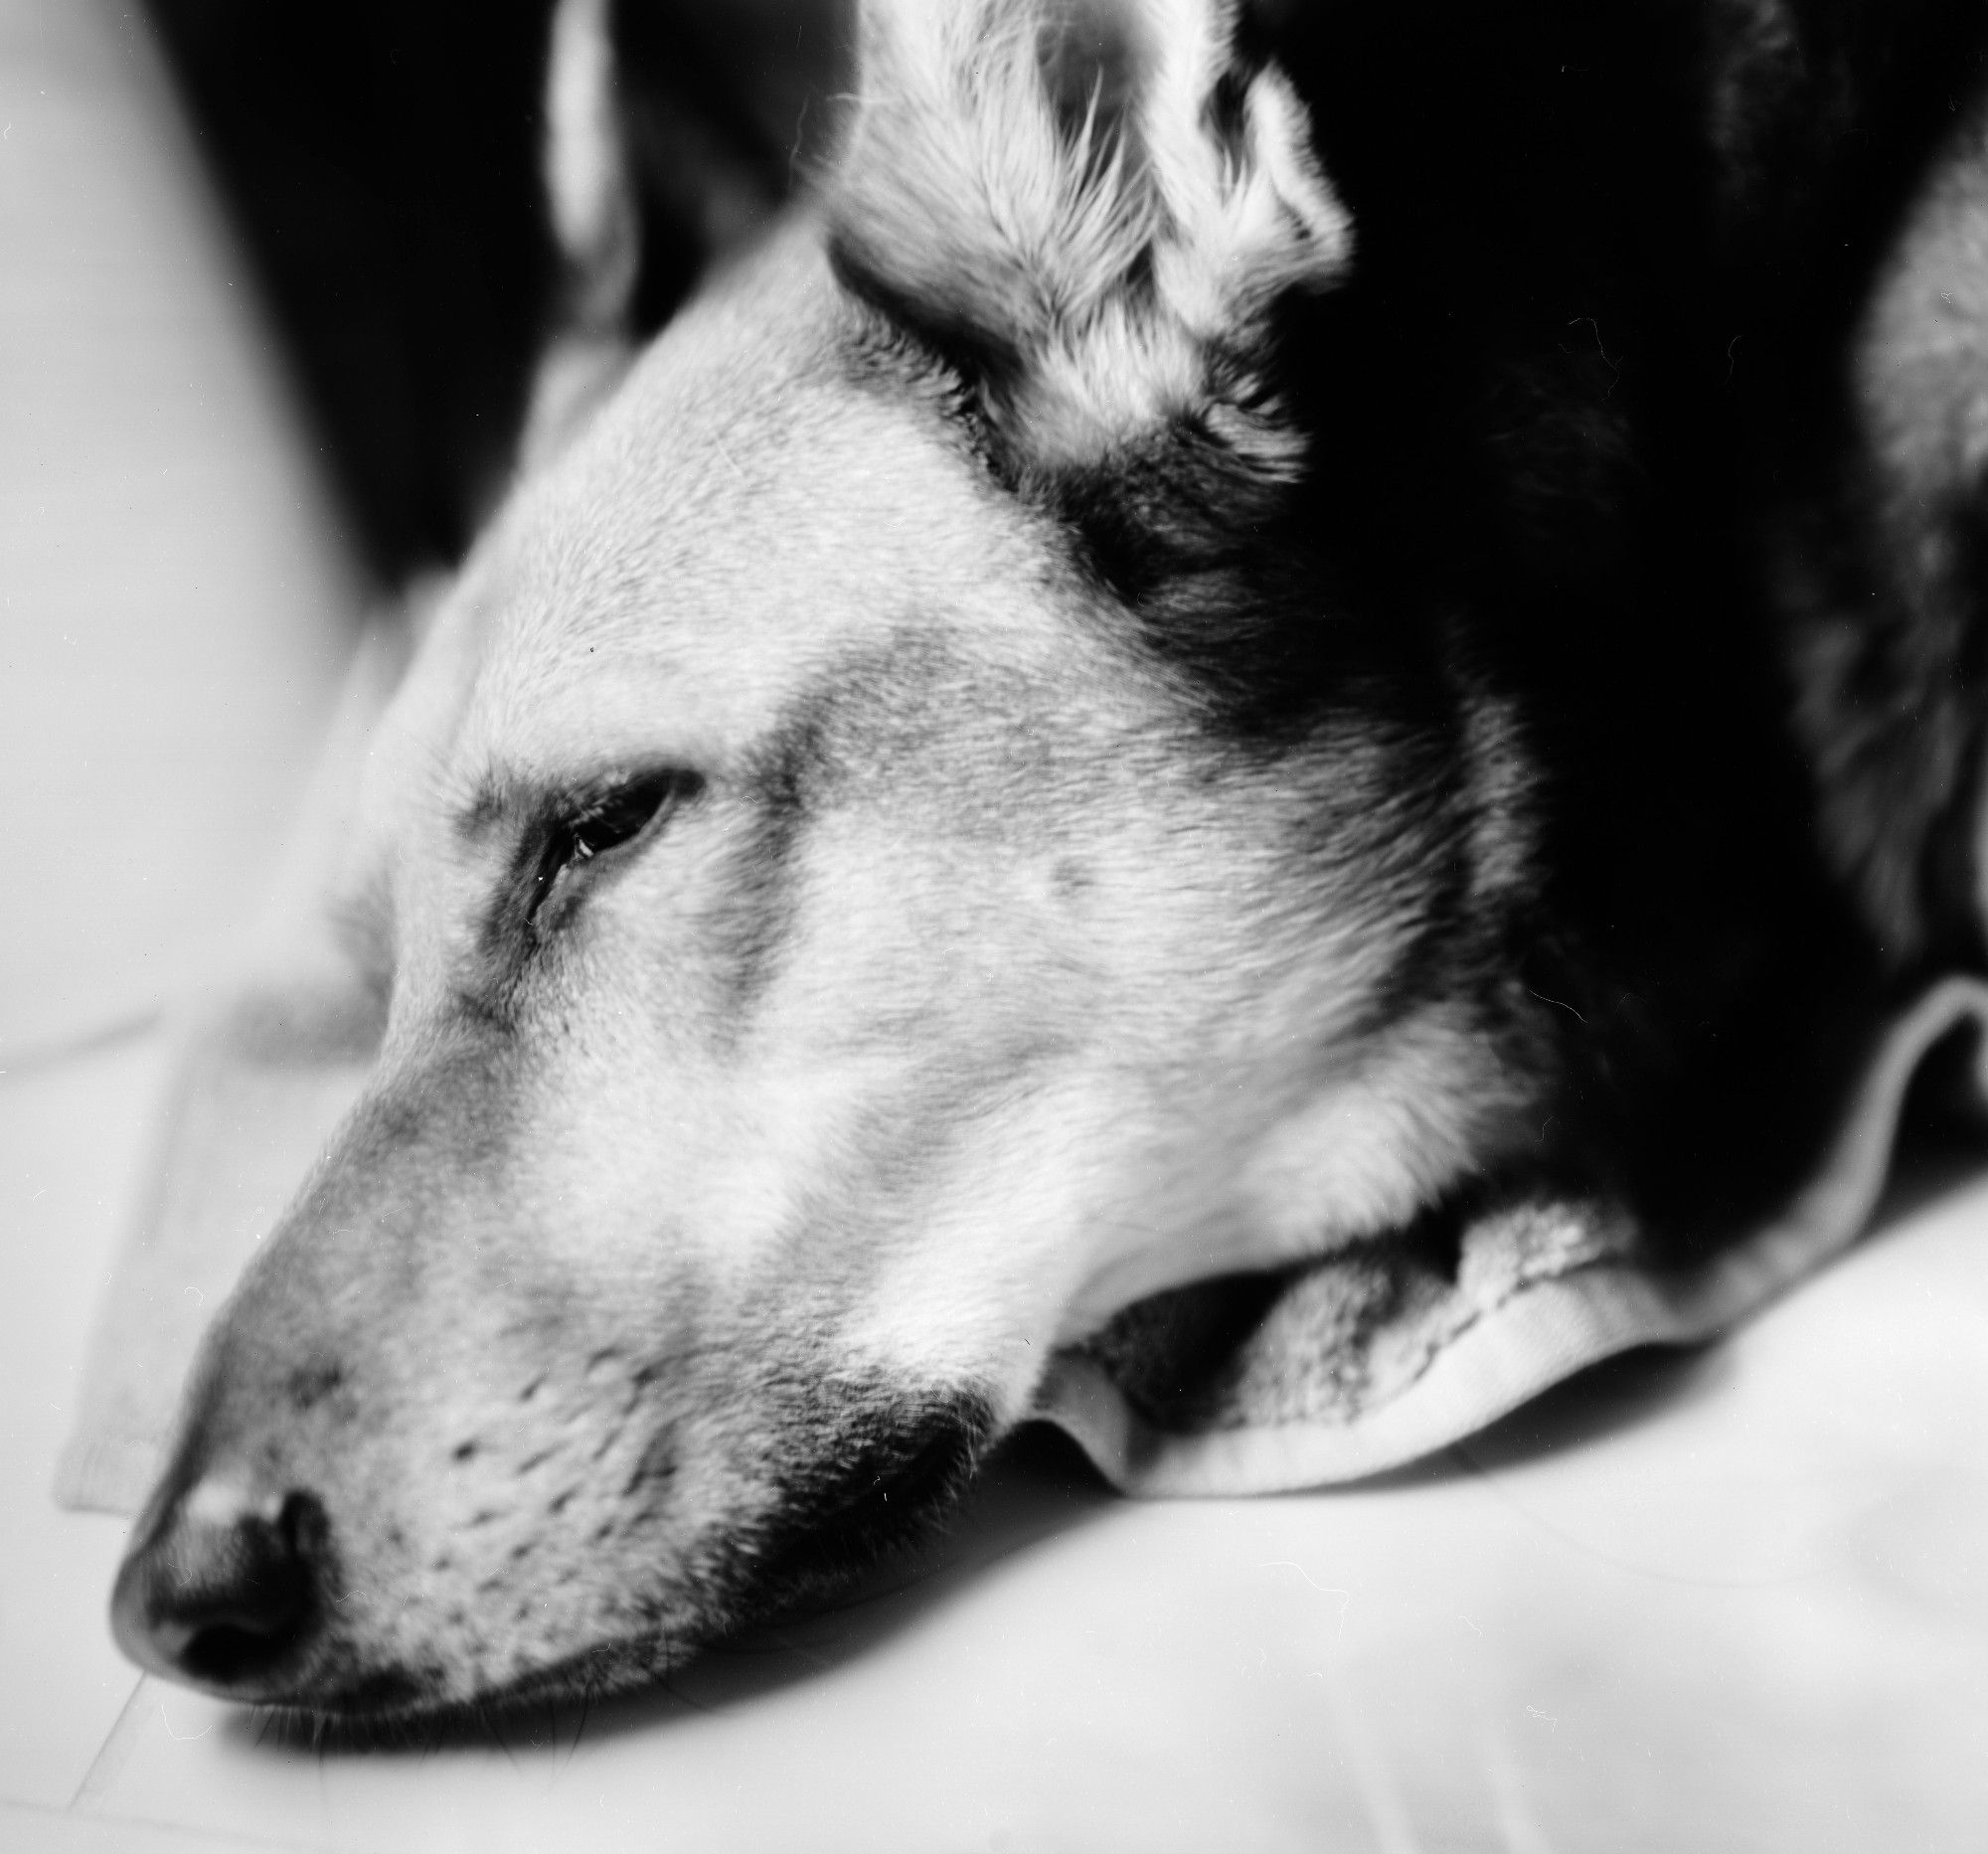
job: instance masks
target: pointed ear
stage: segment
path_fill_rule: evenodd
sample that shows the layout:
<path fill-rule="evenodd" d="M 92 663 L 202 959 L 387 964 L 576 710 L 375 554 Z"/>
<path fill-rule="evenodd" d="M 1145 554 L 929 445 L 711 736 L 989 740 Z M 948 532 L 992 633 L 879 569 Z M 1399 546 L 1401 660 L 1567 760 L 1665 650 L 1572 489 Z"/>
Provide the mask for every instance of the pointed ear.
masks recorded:
<path fill-rule="evenodd" d="M 1191 428 L 1225 452 L 1224 466 L 1275 483 L 1296 473 L 1303 448 L 1269 379 L 1272 312 L 1292 292 L 1331 288 L 1351 263 L 1351 225 L 1310 151 L 1305 113 L 1285 77 L 1241 49 L 1231 0 L 869 0 L 862 19 L 860 96 L 831 197 L 833 253 L 849 286 L 935 348 L 974 385 L 1001 459 L 1021 478 L 1052 477 L 1136 448 L 1171 429 Z"/>
<path fill-rule="evenodd" d="M 621 375 L 632 355 L 631 311 L 640 269 L 640 213 L 622 124 L 611 24 L 611 0 L 559 0 L 551 21 L 544 107 L 543 173 L 548 211 L 561 268 L 555 328 L 540 360 L 520 447 L 522 466 L 528 471 L 560 448 Z"/>

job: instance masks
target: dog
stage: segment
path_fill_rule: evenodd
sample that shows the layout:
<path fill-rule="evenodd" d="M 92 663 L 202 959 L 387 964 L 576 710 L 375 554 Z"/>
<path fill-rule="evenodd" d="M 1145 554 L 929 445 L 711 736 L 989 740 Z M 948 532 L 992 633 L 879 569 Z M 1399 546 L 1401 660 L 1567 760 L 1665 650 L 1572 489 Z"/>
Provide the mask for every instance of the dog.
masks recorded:
<path fill-rule="evenodd" d="M 652 1681 L 713 1636 L 832 1585 L 941 1516 L 993 1442 L 1025 1418 L 1049 1354 L 1156 1293 L 1408 1232 L 1430 1206 L 1521 1174 L 1607 1189 L 1685 1258 L 1779 1199 L 1811 1165 L 1874 1014 L 1936 971 L 1981 965 L 1979 527 L 1988 429 L 1988 147 L 1975 93 L 1948 95 L 1982 41 L 1975 8 L 1819 0 L 1313 6 L 1206 0 L 873 0 L 860 21 L 857 91 L 819 186 L 645 347 L 624 335 L 636 250 L 603 7 L 566 0 L 550 79 L 550 199 L 574 274 L 514 490 L 444 600 L 375 744 L 341 881 L 341 930 L 383 1026 L 372 1083 L 213 1328 L 112 1601 L 116 1638 L 141 1665 L 222 1695 L 374 1719 Z"/>

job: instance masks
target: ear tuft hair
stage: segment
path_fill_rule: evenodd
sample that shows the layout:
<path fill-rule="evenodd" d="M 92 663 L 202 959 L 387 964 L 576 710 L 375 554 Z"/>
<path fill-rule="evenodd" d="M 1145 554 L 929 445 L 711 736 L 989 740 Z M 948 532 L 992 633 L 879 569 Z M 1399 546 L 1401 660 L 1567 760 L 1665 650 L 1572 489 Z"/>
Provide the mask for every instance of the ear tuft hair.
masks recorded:
<path fill-rule="evenodd" d="M 1022 474 L 1051 474 L 1090 464 L 1184 421 L 1194 421 L 1257 473 L 1281 480 L 1297 470 L 1301 447 L 1263 379 L 1271 308 L 1287 291 L 1329 288 L 1351 259 L 1351 224 L 1310 152 L 1303 109 L 1280 72 L 1244 64 L 1235 45 L 1235 0 L 871 0 L 862 18 L 860 97 L 831 198 L 835 257 L 850 285 L 941 351 L 976 384 L 997 439 Z"/>

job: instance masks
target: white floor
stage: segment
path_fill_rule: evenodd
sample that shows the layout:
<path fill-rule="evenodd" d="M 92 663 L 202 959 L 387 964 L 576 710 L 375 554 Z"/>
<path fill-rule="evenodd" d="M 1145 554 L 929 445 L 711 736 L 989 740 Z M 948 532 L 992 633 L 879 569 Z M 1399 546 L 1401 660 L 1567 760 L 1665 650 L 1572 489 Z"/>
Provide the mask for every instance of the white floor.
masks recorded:
<path fill-rule="evenodd" d="M 407 1755 L 352 1755 L 284 1740 L 266 1721 L 135 1676 L 109 1645 L 102 1612 L 123 1524 L 55 1510 L 47 1494 L 95 1290 L 132 1192 L 162 1072 L 152 1016 L 251 907 L 328 703 L 355 595 L 237 277 L 197 199 L 149 59 L 109 0 L 0 0 L 0 1847 L 26 1850 L 588 1848 L 1617 1850 L 1963 1850 L 1988 1839 L 1988 1184 L 1953 1191 L 1902 1221 L 1722 1349 L 1687 1361 L 1619 1367 L 1423 1472 L 1351 1494 L 1152 1507 L 1107 1500 L 1059 1448 L 1038 1443 L 996 1474 L 949 1546 L 855 1604 L 717 1654 L 655 1700 Z"/>

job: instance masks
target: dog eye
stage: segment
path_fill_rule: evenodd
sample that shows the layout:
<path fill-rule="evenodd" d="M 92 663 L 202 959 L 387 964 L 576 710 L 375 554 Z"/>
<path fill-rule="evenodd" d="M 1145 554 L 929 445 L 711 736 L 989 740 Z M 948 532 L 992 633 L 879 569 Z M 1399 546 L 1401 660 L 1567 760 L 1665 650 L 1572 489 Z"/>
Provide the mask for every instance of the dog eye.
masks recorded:
<path fill-rule="evenodd" d="M 550 907 L 570 890 L 574 878 L 596 859 L 643 836 L 657 820 L 696 795 L 704 783 L 698 774 L 676 767 L 639 775 L 609 790 L 554 822 L 544 840 L 534 880 L 528 915 L 530 926 L 544 931 Z"/>

